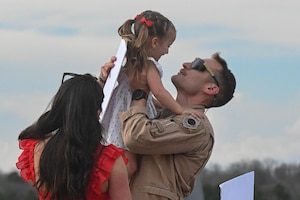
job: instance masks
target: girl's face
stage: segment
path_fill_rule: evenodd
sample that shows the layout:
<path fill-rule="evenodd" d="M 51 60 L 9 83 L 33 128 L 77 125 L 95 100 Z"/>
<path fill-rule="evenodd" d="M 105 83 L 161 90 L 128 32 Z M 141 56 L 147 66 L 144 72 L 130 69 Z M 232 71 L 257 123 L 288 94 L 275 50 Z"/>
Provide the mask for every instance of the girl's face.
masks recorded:
<path fill-rule="evenodd" d="M 172 45 L 176 38 L 176 31 L 172 30 L 169 30 L 167 37 L 163 38 L 164 39 L 159 39 L 156 37 L 155 36 L 152 40 L 152 48 L 149 52 L 148 56 L 152 57 L 157 61 L 159 60 L 162 55 L 168 54 L 170 46 Z"/>

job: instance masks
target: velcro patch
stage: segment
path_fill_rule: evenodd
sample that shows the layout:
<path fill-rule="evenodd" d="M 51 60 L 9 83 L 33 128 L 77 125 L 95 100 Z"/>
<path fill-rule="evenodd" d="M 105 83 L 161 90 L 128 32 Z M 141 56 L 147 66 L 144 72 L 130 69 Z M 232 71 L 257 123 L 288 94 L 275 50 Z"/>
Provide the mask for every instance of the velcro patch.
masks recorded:
<path fill-rule="evenodd" d="M 185 128 L 192 129 L 197 129 L 200 123 L 201 123 L 201 119 L 193 116 L 192 115 L 188 115 L 184 117 L 183 120 L 183 125 Z"/>

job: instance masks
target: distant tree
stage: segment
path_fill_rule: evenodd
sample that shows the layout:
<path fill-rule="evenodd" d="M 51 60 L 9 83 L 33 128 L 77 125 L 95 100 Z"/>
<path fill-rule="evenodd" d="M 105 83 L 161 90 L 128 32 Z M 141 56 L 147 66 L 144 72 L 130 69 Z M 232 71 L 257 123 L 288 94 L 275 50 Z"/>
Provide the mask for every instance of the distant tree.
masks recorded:
<path fill-rule="evenodd" d="M 278 184 L 275 185 L 273 189 L 273 193 L 275 194 L 277 200 L 290 200 L 291 198 L 291 197 L 286 190 L 284 186 L 278 183 Z"/>
<path fill-rule="evenodd" d="M 278 191 L 279 193 L 280 189 L 283 189 L 289 194 L 292 199 L 300 199 L 300 190 L 299 192 L 300 184 L 300 165 L 294 164 L 281 164 L 281 165 L 277 167 L 274 171 L 274 175 L 276 178 L 276 182 L 281 184 L 280 185 L 284 187 L 282 188 L 279 187 L 278 185 L 274 186 L 274 190 Z"/>
<path fill-rule="evenodd" d="M 205 200 L 220 200 L 220 196 L 219 189 L 218 185 L 214 185 L 207 184 L 203 185 L 203 189 L 205 198 Z"/>
<path fill-rule="evenodd" d="M 38 200 L 36 192 L 32 186 L 24 181 L 19 175 L 17 172 L 12 172 L 8 174 L 0 176 L 0 200 Z"/>
<path fill-rule="evenodd" d="M 254 200 L 300 200 L 300 164 L 284 164 L 278 162 L 271 159 L 267 159 L 263 161 L 254 160 L 250 161 L 244 160 L 239 162 L 233 163 L 226 168 L 222 168 L 218 165 L 213 165 L 210 167 L 205 168 L 201 174 L 204 195 L 206 200 L 210 200 L 221 199 L 216 195 L 219 195 L 219 184 L 220 184 L 228 180 L 250 171 L 255 171 Z"/>
<path fill-rule="evenodd" d="M 258 188 L 255 186 L 254 195 L 254 199 L 257 200 L 270 200 L 268 196 L 266 195 L 262 189 Z"/>
<path fill-rule="evenodd" d="M 7 174 L 5 179 L 9 182 L 22 183 L 24 182 L 22 178 L 21 178 L 17 172 L 12 172 L 8 174 Z"/>
<path fill-rule="evenodd" d="M 262 161 L 255 160 L 251 161 L 242 161 L 231 164 L 228 168 L 223 168 L 219 165 L 213 165 L 210 167 L 205 168 L 201 174 L 201 178 L 204 196 L 204 200 L 220 200 L 220 190 L 219 185 L 228 180 L 250 171 L 255 171 L 254 200 L 300 200 L 300 164 L 289 164 L 279 163 L 270 159 Z M 13 172 L 6 174 L 0 173 L 0 200 L 37 200 L 38 198 L 35 189 L 21 178 L 17 172 Z"/>

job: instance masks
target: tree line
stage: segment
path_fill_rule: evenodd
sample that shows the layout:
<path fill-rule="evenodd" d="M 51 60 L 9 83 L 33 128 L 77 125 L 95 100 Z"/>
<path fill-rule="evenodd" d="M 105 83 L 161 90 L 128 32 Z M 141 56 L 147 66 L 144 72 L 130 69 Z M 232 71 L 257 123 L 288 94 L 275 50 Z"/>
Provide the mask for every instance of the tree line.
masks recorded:
<path fill-rule="evenodd" d="M 202 184 L 205 200 L 220 200 L 220 191 L 219 184 L 243 174 L 248 173 L 246 172 L 254 171 L 254 200 L 300 200 L 300 164 L 298 163 L 291 164 L 281 163 L 271 159 L 267 159 L 262 161 L 257 160 L 247 161 L 241 161 L 234 163 L 223 169 L 218 165 L 213 165 L 209 168 L 205 168 L 201 174 L 201 178 Z"/>
<path fill-rule="evenodd" d="M 30 184 L 26 182 L 20 177 L 18 172 L 17 171 L 6 174 L 0 173 L 0 200 L 38 200 L 38 198 L 36 194 L 36 192 Z"/>
<path fill-rule="evenodd" d="M 289 164 L 277 162 L 273 160 L 267 159 L 262 161 L 255 160 L 249 161 L 240 161 L 232 164 L 225 168 L 223 168 L 219 165 L 211 165 L 210 167 L 206 167 L 201 174 L 202 187 L 205 199 L 206 200 L 220 200 L 220 191 L 219 184 L 220 184 L 228 180 L 251 171 L 255 172 L 254 200 L 300 200 L 300 164 Z M 35 191 L 31 185 L 22 179 L 17 171 L 6 174 L 0 172 L 0 200 L 37 200 L 38 198 Z"/>

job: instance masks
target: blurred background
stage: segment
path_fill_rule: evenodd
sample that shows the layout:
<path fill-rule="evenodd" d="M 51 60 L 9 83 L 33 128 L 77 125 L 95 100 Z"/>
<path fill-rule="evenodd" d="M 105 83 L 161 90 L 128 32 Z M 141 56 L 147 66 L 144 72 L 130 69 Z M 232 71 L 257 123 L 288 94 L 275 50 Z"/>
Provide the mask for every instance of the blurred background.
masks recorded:
<path fill-rule="evenodd" d="M 0 172 L 5 174 L 16 171 L 15 165 L 19 152 L 17 138 L 19 133 L 42 114 L 59 86 L 63 72 L 90 73 L 98 76 L 100 66 L 116 53 L 120 42 L 117 29 L 124 21 L 147 9 L 158 11 L 167 17 L 176 25 L 177 37 L 168 54 L 161 58 L 160 62 L 164 68 L 163 85 L 175 96 L 176 92 L 170 80 L 171 76 L 179 71 L 184 61 L 191 61 L 196 57 L 208 57 L 217 51 L 226 59 L 237 80 L 237 87 L 234 99 L 224 107 L 206 111 L 215 129 L 215 148 L 206 168 L 213 169 L 217 164 L 222 170 L 230 167 L 232 163 L 256 160 L 260 162 L 271 159 L 278 163 L 285 163 L 289 165 L 299 164 L 300 114 L 300 87 L 299 83 L 300 67 L 300 28 L 298 24 L 300 2 L 295 0 L 279 1 L 254 0 L 248 1 L 229 0 L 225 1 L 192 0 L 175 2 L 167 1 L 98 1 L 94 0 L 86 1 L 78 0 L 68 1 L 0 0 L 0 67 L 1 71 L 0 88 Z"/>

